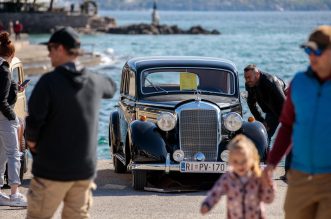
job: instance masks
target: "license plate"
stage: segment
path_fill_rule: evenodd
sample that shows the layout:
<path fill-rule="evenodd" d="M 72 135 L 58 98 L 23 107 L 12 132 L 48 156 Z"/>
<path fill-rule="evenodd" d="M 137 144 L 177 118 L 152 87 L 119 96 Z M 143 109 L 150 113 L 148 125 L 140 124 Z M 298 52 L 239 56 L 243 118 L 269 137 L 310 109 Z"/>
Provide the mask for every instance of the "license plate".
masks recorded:
<path fill-rule="evenodd" d="M 182 161 L 180 164 L 180 172 L 186 172 L 205 173 L 224 173 L 227 169 L 227 164 L 224 162 L 190 162 Z"/>

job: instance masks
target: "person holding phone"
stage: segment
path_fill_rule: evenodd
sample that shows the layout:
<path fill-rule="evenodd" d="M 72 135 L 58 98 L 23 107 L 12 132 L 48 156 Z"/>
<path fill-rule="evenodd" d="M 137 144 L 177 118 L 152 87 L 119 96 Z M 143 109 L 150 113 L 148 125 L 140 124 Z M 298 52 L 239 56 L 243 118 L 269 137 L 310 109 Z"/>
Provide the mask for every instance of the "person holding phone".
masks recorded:
<path fill-rule="evenodd" d="M 0 35 L 0 189 L 4 184 L 4 174 L 6 167 L 6 162 L 8 165 L 8 173 L 9 185 L 11 188 L 11 194 L 8 196 L 0 191 L 0 205 L 17 206 L 24 207 L 28 205 L 25 196 L 19 192 L 18 187 L 21 184 L 19 175 L 21 166 L 20 159 L 19 144 L 17 130 L 18 132 L 19 123 L 18 119 L 13 109 L 17 99 L 18 86 L 12 79 L 9 67 L 15 53 L 15 49 L 14 45 L 9 38 L 9 33 L 3 31 Z"/>
<path fill-rule="evenodd" d="M 21 92 L 23 92 L 27 86 L 30 82 L 31 80 L 30 79 L 26 79 L 25 81 L 20 84 L 18 84 L 18 90 Z"/>

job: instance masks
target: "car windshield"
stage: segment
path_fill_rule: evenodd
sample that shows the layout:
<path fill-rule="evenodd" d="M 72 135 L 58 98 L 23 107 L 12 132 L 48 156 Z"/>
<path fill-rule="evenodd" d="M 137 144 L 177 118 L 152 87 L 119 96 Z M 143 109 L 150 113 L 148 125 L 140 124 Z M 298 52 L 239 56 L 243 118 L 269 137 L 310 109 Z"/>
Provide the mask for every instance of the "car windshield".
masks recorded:
<path fill-rule="evenodd" d="M 234 74 L 228 71 L 220 69 L 187 68 L 163 68 L 161 69 L 149 69 L 142 72 L 141 89 L 142 93 L 147 95 L 150 94 L 157 94 L 180 93 L 188 93 L 195 92 L 198 90 L 203 93 L 232 95 L 235 91 Z"/>

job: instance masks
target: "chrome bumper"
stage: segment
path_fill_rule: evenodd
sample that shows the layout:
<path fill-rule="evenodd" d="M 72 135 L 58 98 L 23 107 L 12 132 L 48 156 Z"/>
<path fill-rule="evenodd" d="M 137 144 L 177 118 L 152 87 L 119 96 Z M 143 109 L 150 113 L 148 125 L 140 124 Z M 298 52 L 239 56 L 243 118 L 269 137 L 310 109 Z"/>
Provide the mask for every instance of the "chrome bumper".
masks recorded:
<path fill-rule="evenodd" d="M 164 171 L 167 173 L 169 173 L 171 171 L 175 171 L 179 172 L 180 170 L 180 164 L 171 164 L 170 155 L 168 152 L 166 159 L 166 162 L 164 163 L 143 164 L 141 164 L 132 163 L 129 165 L 129 169 L 134 170 L 145 170 L 160 171 Z"/>

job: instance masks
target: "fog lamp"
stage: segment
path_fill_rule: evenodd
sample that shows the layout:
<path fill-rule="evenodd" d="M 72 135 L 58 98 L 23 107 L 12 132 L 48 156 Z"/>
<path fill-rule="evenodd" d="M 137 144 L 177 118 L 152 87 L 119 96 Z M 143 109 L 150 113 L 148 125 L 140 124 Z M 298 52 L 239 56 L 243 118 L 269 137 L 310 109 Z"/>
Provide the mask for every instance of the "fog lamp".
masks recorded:
<path fill-rule="evenodd" d="M 173 159 L 178 162 L 179 162 L 183 161 L 184 157 L 184 152 L 181 150 L 178 150 L 174 151 L 173 155 Z"/>
<path fill-rule="evenodd" d="M 228 162 L 229 154 L 229 150 L 225 150 L 220 154 L 220 158 L 223 160 L 221 161 Z"/>

